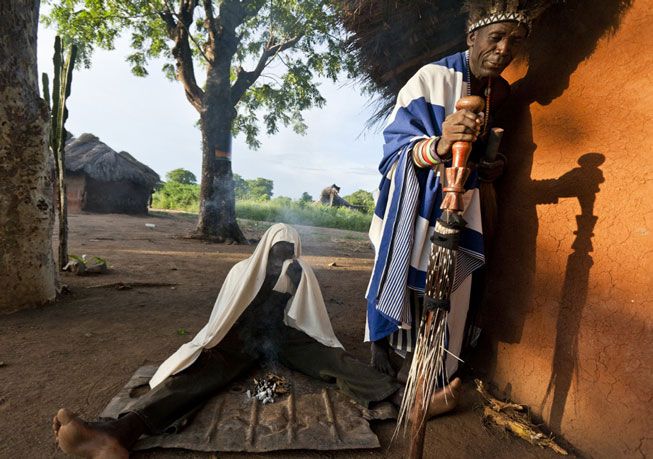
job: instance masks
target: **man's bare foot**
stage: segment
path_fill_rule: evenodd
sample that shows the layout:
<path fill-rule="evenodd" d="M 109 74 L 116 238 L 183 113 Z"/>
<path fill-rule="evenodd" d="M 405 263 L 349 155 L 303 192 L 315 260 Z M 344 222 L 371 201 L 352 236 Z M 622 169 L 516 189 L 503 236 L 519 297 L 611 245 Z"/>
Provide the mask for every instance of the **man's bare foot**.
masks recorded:
<path fill-rule="evenodd" d="M 129 457 L 129 452 L 121 444 L 110 428 L 101 423 L 87 423 L 63 407 L 53 419 L 52 428 L 58 445 L 64 452 L 85 458 L 100 459 L 125 459 Z"/>
<path fill-rule="evenodd" d="M 442 389 L 439 390 L 432 395 L 429 405 L 427 415 L 427 419 L 443 414 L 452 410 L 457 406 L 462 385 L 460 378 L 456 378 Z"/>
<path fill-rule="evenodd" d="M 372 341 L 371 346 L 371 364 L 374 368 L 383 373 L 393 377 L 395 376 L 395 372 L 390 362 L 389 354 L 389 350 L 386 339 L 383 339 L 384 343 L 380 341 Z"/>
<path fill-rule="evenodd" d="M 397 374 L 397 379 L 400 383 L 406 385 L 408 377 L 412 363 L 412 359 L 413 355 L 412 353 L 408 353 L 404 359 L 402 366 Z"/>

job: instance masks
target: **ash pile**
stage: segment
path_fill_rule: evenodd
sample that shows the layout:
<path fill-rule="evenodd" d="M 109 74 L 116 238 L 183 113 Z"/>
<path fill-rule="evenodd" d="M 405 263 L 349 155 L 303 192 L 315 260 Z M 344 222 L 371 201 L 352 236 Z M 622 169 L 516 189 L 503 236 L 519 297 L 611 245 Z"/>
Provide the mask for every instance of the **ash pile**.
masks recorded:
<path fill-rule="evenodd" d="M 278 397 L 285 395 L 289 392 L 291 385 L 285 377 L 277 375 L 273 373 L 269 373 L 260 379 L 253 378 L 254 385 L 253 389 L 247 390 L 246 394 L 248 399 L 254 399 L 259 401 L 264 404 L 274 403 Z"/>

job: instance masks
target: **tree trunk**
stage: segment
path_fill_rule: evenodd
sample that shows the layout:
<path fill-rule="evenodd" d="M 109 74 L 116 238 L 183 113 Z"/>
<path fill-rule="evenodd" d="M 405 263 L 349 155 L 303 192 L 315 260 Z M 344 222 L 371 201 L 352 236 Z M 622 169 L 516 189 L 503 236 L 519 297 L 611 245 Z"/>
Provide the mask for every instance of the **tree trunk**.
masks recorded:
<path fill-rule="evenodd" d="M 56 271 L 52 249 L 53 209 L 53 176 L 52 159 L 48 148 L 49 126 L 48 108 L 39 95 L 38 85 L 36 52 L 39 0 L 4 0 L 0 6 L 0 312 L 7 312 L 27 306 L 42 304 L 56 297 Z"/>
<path fill-rule="evenodd" d="M 247 242 L 236 221 L 234 184 L 231 163 L 231 128 L 236 112 L 231 101 L 229 81 L 229 65 L 216 65 L 209 68 L 204 101 L 204 108 L 200 115 L 200 124 L 202 135 L 202 148 L 203 156 L 199 218 L 195 236 L 201 238 L 217 242 L 236 243 L 243 243 Z"/>

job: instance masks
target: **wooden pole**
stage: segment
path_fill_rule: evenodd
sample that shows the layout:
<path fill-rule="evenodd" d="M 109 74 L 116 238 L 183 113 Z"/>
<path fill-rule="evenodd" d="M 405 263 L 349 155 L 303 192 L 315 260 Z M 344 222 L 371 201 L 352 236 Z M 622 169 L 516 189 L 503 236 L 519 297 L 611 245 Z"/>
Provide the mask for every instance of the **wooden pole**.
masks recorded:
<path fill-rule="evenodd" d="M 462 198 L 464 191 L 464 183 L 469 173 L 466 163 L 471 153 L 471 142 L 455 142 L 452 147 L 452 167 L 446 169 L 447 185 L 442 189 L 445 193 L 441 206 L 443 210 L 456 213 L 462 213 L 463 209 Z M 417 375 L 418 380 L 416 386 L 415 401 L 410 412 L 409 421 L 411 425 L 410 432 L 410 438 L 409 459 L 422 459 L 423 451 L 427 419 L 427 412 L 430 400 L 423 400 L 424 389 L 423 384 L 427 383 L 421 375 Z M 483 99 L 477 96 L 468 96 L 460 99 L 456 104 L 456 110 L 466 109 L 477 113 L 483 110 L 485 103 Z M 430 330 L 435 316 L 434 311 L 427 311 L 423 330 Z M 429 271 L 438 267 L 429 266 Z M 414 359 L 412 365 L 418 364 Z"/>
<path fill-rule="evenodd" d="M 410 424 L 410 440 L 409 459 L 421 459 L 423 456 L 423 450 L 427 420 L 425 414 L 428 409 L 428 405 L 429 401 L 423 399 L 424 389 L 424 380 L 420 379 L 417 383 L 415 402 L 411 411 L 409 420 Z M 425 330 L 430 329 L 434 316 L 433 311 L 428 311 L 425 321 Z"/>

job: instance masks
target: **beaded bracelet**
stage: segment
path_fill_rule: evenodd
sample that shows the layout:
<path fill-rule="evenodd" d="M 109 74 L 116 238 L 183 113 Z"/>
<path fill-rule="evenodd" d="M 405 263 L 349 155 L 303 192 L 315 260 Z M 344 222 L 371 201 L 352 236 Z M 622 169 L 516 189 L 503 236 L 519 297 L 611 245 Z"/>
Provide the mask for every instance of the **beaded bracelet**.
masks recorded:
<path fill-rule="evenodd" d="M 421 168 L 433 167 L 441 162 L 435 151 L 435 146 L 440 137 L 433 137 L 431 138 L 422 140 L 418 142 L 413 146 L 412 153 L 413 160 L 416 165 Z"/>

